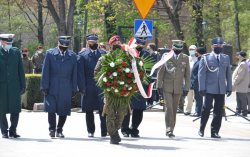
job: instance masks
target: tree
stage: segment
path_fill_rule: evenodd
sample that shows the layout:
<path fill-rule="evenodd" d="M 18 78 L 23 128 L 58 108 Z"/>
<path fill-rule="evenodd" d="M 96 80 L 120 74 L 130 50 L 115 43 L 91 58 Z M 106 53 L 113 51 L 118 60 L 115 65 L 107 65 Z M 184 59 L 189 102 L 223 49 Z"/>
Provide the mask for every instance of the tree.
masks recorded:
<path fill-rule="evenodd" d="M 15 0 L 16 3 L 19 8 L 23 13 L 23 15 L 26 21 L 31 24 L 29 27 L 36 35 L 38 40 L 38 43 L 43 44 L 44 44 L 44 37 L 43 32 L 44 26 L 46 22 L 48 16 L 48 12 L 47 11 L 46 17 L 44 23 L 43 20 L 43 15 L 42 0 L 35 0 L 35 3 L 34 0 Z M 37 30 L 37 33 L 35 33 L 36 31 L 32 28 L 34 28 Z"/>
<path fill-rule="evenodd" d="M 47 0 L 47 4 L 46 9 L 47 7 L 51 14 L 57 26 L 58 31 L 58 35 L 67 35 L 71 36 L 73 35 L 74 17 L 74 12 L 75 8 L 76 0 L 71 0 L 69 1 L 69 5 L 66 5 L 68 1 L 62 0 L 57 0 L 57 5 L 52 2 L 52 0 Z"/>
<path fill-rule="evenodd" d="M 161 0 L 164 8 L 165 8 L 169 18 L 172 24 L 176 34 L 177 38 L 184 41 L 185 38 L 184 37 L 183 31 L 182 31 L 179 18 L 179 11 L 181 10 L 182 6 L 183 0 L 173 0 L 173 5 L 171 5 L 169 0 Z M 184 48 L 183 49 L 184 53 L 188 54 L 188 49 L 186 45 L 187 44 L 184 44 Z"/>
<path fill-rule="evenodd" d="M 235 21 L 235 29 L 236 43 L 236 50 L 239 51 L 241 50 L 240 43 L 240 36 L 239 32 L 240 32 L 239 28 L 240 22 L 239 24 L 238 11 L 238 1 L 236 0 L 234 0 L 234 7 Z"/>
<path fill-rule="evenodd" d="M 205 0 L 194 0 L 192 3 L 193 12 L 192 16 L 193 16 L 195 22 L 194 25 L 194 29 L 195 33 L 196 41 L 197 46 L 202 47 L 204 47 L 204 43 L 203 28 L 203 13 L 202 15 L 203 1 Z"/>

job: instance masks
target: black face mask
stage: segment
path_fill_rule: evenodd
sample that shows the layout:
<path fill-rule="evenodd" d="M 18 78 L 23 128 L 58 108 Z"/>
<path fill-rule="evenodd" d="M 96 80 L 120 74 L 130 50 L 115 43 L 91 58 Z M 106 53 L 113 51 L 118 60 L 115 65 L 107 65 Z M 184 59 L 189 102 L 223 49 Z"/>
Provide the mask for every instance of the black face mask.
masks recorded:
<path fill-rule="evenodd" d="M 92 44 L 94 45 L 89 45 L 89 46 L 92 50 L 96 50 L 98 48 L 98 44 Z"/>
<path fill-rule="evenodd" d="M 27 54 L 23 54 L 23 58 L 26 58 L 27 56 Z"/>
<path fill-rule="evenodd" d="M 174 48 L 174 52 L 177 56 L 178 55 L 183 51 L 181 50 L 175 50 Z"/>
<path fill-rule="evenodd" d="M 195 53 L 195 57 L 199 57 L 198 53 Z"/>
<path fill-rule="evenodd" d="M 120 49 L 121 49 L 121 45 L 113 45 L 113 50 Z"/>
<path fill-rule="evenodd" d="M 223 49 L 220 47 L 214 47 L 214 51 L 216 54 L 220 54 L 221 53 Z"/>
<path fill-rule="evenodd" d="M 68 47 L 59 46 L 59 49 L 64 52 L 65 51 L 66 51 Z"/>
<path fill-rule="evenodd" d="M 141 51 L 142 51 L 143 47 L 138 46 L 137 48 L 136 46 L 136 50 Z"/>

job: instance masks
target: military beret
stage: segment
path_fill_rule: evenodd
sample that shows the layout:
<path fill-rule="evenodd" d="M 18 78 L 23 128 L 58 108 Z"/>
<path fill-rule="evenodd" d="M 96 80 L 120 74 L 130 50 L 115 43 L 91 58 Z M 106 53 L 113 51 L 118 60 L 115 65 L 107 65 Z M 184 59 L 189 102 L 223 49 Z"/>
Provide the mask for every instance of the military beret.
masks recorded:
<path fill-rule="evenodd" d="M 237 52 L 236 54 L 241 56 L 245 58 L 247 55 L 245 51 L 239 51 L 241 52 Z"/>
<path fill-rule="evenodd" d="M 120 41 L 120 37 L 117 35 L 112 36 L 109 40 L 109 45 L 111 45 L 116 41 Z"/>
<path fill-rule="evenodd" d="M 13 41 L 13 37 L 14 39 L 15 34 L 0 34 L 0 40 L 6 41 L 8 43 L 12 43 Z"/>
<path fill-rule="evenodd" d="M 136 37 L 135 40 L 136 38 L 136 43 L 141 45 L 145 45 L 146 44 L 146 40 L 143 38 Z"/>
<path fill-rule="evenodd" d="M 177 49 L 182 50 L 183 49 L 183 45 L 184 41 L 180 40 L 172 40 L 172 47 L 173 49 Z"/>
<path fill-rule="evenodd" d="M 89 36 L 88 34 L 86 38 L 87 40 L 88 41 L 97 41 L 98 40 L 98 36 L 95 34 L 89 34 Z"/>
<path fill-rule="evenodd" d="M 213 45 L 222 45 L 224 42 L 221 37 L 217 37 L 215 38 L 211 41 L 212 46 Z"/>
<path fill-rule="evenodd" d="M 60 45 L 61 46 L 65 47 L 69 47 L 71 39 L 71 36 L 59 36 L 58 38 L 60 39 L 58 40 Z"/>

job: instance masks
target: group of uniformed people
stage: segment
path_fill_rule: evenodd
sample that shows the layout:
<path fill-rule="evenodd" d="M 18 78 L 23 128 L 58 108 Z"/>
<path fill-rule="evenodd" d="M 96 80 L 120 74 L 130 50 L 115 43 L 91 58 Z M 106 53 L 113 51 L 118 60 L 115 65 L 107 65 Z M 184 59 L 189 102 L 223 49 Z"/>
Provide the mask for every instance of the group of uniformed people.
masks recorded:
<path fill-rule="evenodd" d="M 108 97 L 103 100 L 102 91 L 96 84 L 93 73 L 97 72 L 101 65 L 101 54 L 110 53 L 114 50 L 121 47 L 121 41 L 119 36 L 113 36 L 109 41 L 111 48 L 111 52 L 107 52 L 98 48 L 98 35 L 92 34 L 87 36 L 88 47 L 77 55 L 69 48 L 71 36 L 59 36 L 57 47 L 47 50 L 43 64 L 41 83 L 41 90 L 44 95 L 44 101 L 45 111 L 48 112 L 49 134 L 52 137 L 64 138 L 63 129 L 67 116 L 70 115 L 71 99 L 77 92 L 81 92 L 81 101 L 82 111 L 86 113 L 86 120 L 88 136 L 93 137 L 95 132 L 94 111 L 98 109 L 101 125 L 101 136 L 104 137 L 109 134 L 111 144 L 118 144 L 121 140 L 118 131 L 121 127 L 122 134 L 126 137 L 140 137 L 138 128 L 143 118 L 143 112 L 146 108 L 146 100 L 141 96 L 134 98 L 131 103 L 132 113 L 132 124 L 129 128 L 130 117 L 129 107 L 121 110 L 114 108 L 109 108 L 113 105 L 108 105 L 106 117 L 102 115 L 104 103 L 109 103 Z M 211 138 L 220 138 L 219 133 L 225 99 L 224 95 L 230 96 L 232 89 L 232 81 L 230 65 L 230 61 L 228 55 L 222 54 L 223 40 L 220 38 L 215 38 L 212 42 L 212 52 L 204 55 L 204 50 L 197 50 L 198 59 L 192 72 L 196 73 L 193 85 L 194 90 L 199 91 L 199 94 L 205 98 L 201 113 L 201 124 L 198 134 L 203 137 L 206 124 L 208 120 L 211 108 L 214 114 L 211 126 Z M 0 34 L 1 47 L 0 48 L 0 69 L 1 73 L 0 80 L 0 125 L 3 138 L 13 137 L 15 138 L 20 137 L 16 132 L 19 114 L 21 110 L 20 99 L 20 95 L 25 92 L 25 80 L 23 67 L 19 49 L 12 47 L 12 41 L 14 36 L 11 34 Z M 173 43 L 171 52 L 163 54 L 162 59 L 166 57 L 170 58 L 160 66 L 158 72 L 154 75 L 157 79 L 157 83 L 156 87 L 163 98 L 166 107 L 165 114 L 166 136 L 171 138 L 175 137 L 174 132 L 176 121 L 176 114 L 181 95 L 187 96 L 190 86 L 190 68 L 188 56 L 182 53 L 183 45 L 183 41 L 175 40 Z M 139 45 L 135 48 L 139 51 L 140 56 L 145 55 L 156 59 L 155 46 L 153 43 L 147 47 L 150 52 L 144 50 L 146 41 L 137 37 L 136 42 Z M 6 117 L 6 113 L 10 113 L 11 125 L 9 129 Z M 56 114 L 59 116 L 57 124 Z"/>

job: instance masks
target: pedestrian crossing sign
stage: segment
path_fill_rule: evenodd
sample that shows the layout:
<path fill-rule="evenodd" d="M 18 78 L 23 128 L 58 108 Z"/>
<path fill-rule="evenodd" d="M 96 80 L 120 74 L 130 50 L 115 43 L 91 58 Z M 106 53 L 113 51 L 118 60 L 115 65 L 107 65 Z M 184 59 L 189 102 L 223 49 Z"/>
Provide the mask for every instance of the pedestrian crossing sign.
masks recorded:
<path fill-rule="evenodd" d="M 152 20 L 148 20 L 136 19 L 134 23 L 134 36 L 137 37 L 147 37 L 147 39 L 152 39 L 153 26 L 153 22 Z"/>

